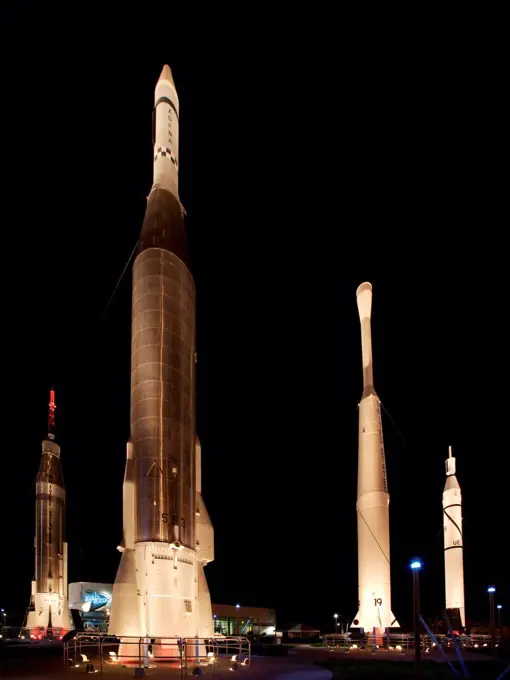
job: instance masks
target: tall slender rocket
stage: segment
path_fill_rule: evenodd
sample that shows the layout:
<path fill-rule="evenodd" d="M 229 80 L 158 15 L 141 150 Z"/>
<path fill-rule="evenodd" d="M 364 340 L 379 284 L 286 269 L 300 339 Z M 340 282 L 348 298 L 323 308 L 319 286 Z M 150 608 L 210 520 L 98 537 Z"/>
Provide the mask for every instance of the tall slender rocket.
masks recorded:
<path fill-rule="evenodd" d="M 28 612 L 27 623 L 31 635 L 36 638 L 63 635 L 70 627 L 70 617 L 67 602 L 67 544 L 65 540 L 65 520 L 66 494 L 62 474 L 60 456 L 60 447 L 55 440 L 55 392 L 51 389 L 48 418 L 48 436 L 42 443 L 42 452 L 39 470 L 36 479 L 36 493 L 35 578 L 32 584 L 31 604 Z"/>
<path fill-rule="evenodd" d="M 454 615 L 458 612 L 462 628 L 466 626 L 465 617 L 464 584 L 463 561 L 462 510 L 462 497 L 460 487 L 456 477 L 456 459 L 452 455 L 452 448 L 450 445 L 448 458 L 446 462 L 446 481 L 442 497 L 444 532 L 445 580 L 445 603 L 447 611 Z"/>
<path fill-rule="evenodd" d="M 367 282 L 359 286 L 356 293 L 361 328 L 363 375 L 363 393 L 359 408 L 358 490 L 357 497 L 358 555 L 358 612 L 351 627 L 369 630 L 400 626 L 392 613 L 389 526 L 389 500 L 381 417 L 380 402 L 374 388 L 371 331 L 372 285 Z"/>
<path fill-rule="evenodd" d="M 161 641 L 154 646 L 154 656 L 169 656 L 169 649 L 161 647 L 168 638 L 212 635 L 212 623 L 202 623 L 200 612 L 210 611 L 210 597 L 202 566 L 213 559 L 212 546 L 206 556 L 202 550 L 203 522 L 197 525 L 198 505 L 196 470 L 199 451 L 195 434 L 195 287 L 190 268 L 183 209 L 178 194 L 179 148 L 179 102 L 170 67 L 164 66 L 155 89 L 154 122 L 154 181 L 148 200 L 136 258 L 133 267 L 131 380 L 131 432 L 124 483 L 124 536 L 121 561 L 114 586 L 110 631 L 119 636 L 151 636 Z M 208 530 L 212 537 L 210 520 Z"/>

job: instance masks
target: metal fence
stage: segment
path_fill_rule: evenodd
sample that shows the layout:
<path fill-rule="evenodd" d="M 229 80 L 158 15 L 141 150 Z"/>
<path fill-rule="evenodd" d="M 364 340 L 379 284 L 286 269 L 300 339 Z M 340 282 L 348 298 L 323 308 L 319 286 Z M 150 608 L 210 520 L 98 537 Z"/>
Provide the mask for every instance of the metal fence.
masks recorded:
<path fill-rule="evenodd" d="M 21 639 L 30 639 L 30 632 L 28 628 L 22 627 L 8 626 L 0 627 L 0 635 L 4 640 Z"/>
<path fill-rule="evenodd" d="M 143 676 L 146 669 L 170 664 L 180 669 L 180 677 L 186 677 L 189 671 L 194 674 L 197 668 L 215 675 L 219 668 L 230 668 L 238 670 L 251 664 L 251 642 L 245 637 L 181 638 L 168 638 L 160 639 L 145 637 L 124 637 L 120 638 L 101 633 L 78 632 L 75 637 L 64 644 L 64 661 L 69 667 L 103 674 L 114 667 L 122 666 L 135 668 L 135 675 Z"/>
<path fill-rule="evenodd" d="M 388 650 L 395 651 L 405 654 L 414 649 L 414 634 L 398 633 L 388 633 L 380 634 L 374 633 L 354 634 L 328 634 L 323 636 L 323 644 L 330 649 L 340 650 L 346 653 L 352 650 L 364 650 L 374 653 L 380 650 Z M 493 644 L 492 636 L 478 634 L 456 636 L 456 640 L 460 647 L 476 649 L 491 648 Z M 435 636 L 435 640 L 426 634 L 420 634 L 421 649 L 425 653 L 432 652 L 438 645 L 445 649 L 454 647 L 453 641 L 449 635 L 439 634 Z M 500 639 L 496 639 L 496 648 Z"/>

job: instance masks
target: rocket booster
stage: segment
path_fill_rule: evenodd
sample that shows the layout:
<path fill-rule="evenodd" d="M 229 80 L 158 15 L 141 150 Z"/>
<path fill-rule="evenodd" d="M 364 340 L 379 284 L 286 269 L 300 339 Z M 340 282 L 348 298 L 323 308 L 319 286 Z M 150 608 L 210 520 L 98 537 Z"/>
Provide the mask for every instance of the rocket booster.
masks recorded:
<path fill-rule="evenodd" d="M 202 546 L 197 530 L 197 501 L 195 414 L 195 288 L 189 261 L 183 209 L 178 196 L 179 134 L 179 102 L 170 67 L 164 66 L 155 89 L 154 118 L 154 181 L 149 195 L 136 258 L 133 267 L 131 379 L 131 440 L 128 446 L 123 495 L 124 511 L 124 535 L 121 561 L 115 582 L 109 631 L 117 635 L 151 636 L 163 641 L 167 638 L 196 636 L 204 631 L 198 611 L 211 606 L 202 565 L 213 558 L 211 553 L 205 561 L 199 557 Z"/>
<path fill-rule="evenodd" d="M 34 545 L 35 549 L 35 579 L 32 584 L 31 602 L 27 618 L 27 625 L 33 637 L 40 638 L 50 635 L 63 635 L 70 627 L 69 612 L 67 604 L 67 544 L 65 540 L 65 518 L 66 496 L 61 467 L 60 454 L 60 447 L 55 441 L 55 392 L 51 389 L 50 396 L 48 426 L 48 438 L 42 442 L 42 452 L 39 470 L 36 479 L 36 529 Z"/>
<path fill-rule="evenodd" d="M 361 328 L 363 376 L 363 392 L 359 410 L 358 486 L 357 495 L 358 555 L 358 583 L 359 591 L 358 612 L 351 626 L 368 630 L 399 626 L 392 612 L 389 529 L 389 499 L 380 407 L 380 402 L 374 388 L 371 331 L 372 286 L 367 281 L 358 287 L 356 295 Z"/>
<path fill-rule="evenodd" d="M 445 604 L 447 610 L 458 610 L 462 627 L 466 626 L 465 615 L 463 557 L 462 512 L 462 499 L 460 487 L 456 477 L 456 460 L 452 455 L 452 449 L 450 445 L 448 458 L 446 462 L 446 481 L 442 497 L 444 533 L 445 579 Z"/>

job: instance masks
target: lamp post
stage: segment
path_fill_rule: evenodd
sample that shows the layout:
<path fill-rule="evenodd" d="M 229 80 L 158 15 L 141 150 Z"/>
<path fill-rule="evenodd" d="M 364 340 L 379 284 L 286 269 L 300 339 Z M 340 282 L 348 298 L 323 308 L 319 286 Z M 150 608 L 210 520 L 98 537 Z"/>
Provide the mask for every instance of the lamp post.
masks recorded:
<path fill-rule="evenodd" d="M 501 622 L 502 614 L 502 610 L 503 606 L 500 604 L 496 605 L 497 610 L 498 622 L 499 636 L 501 640 L 502 634 L 502 626 Z"/>
<path fill-rule="evenodd" d="M 494 599 L 494 594 L 496 590 L 494 586 L 490 586 L 486 589 L 489 595 L 490 619 L 490 627 L 493 649 L 495 646 L 495 641 L 496 637 L 495 632 L 495 622 Z"/>
<path fill-rule="evenodd" d="M 420 624 L 419 620 L 420 612 L 420 600 L 419 573 L 422 566 L 421 560 L 413 559 L 410 565 L 410 567 L 413 573 L 413 609 L 414 631 L 415 659 L 415 679 L 417 680 L 420 676 L 421 647 L 420 634 Z"/>
<path fill-rule="evenodd" d="M 333 615 L 335 622 L 335 635 L 338 631 L 338 617 L 339 617 L 338 613 L 336 613 Z"/>

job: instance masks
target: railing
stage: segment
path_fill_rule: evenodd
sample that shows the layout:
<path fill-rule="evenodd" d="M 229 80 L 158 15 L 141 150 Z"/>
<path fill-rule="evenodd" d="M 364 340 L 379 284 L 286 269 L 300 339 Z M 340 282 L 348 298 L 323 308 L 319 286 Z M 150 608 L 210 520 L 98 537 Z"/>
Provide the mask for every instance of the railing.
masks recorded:
<path fill-rule="evenodd" d="M 379 634 L 355 634 L 347 633 L 345 634 L 328 634 L 323 637 L 323 641 L 324 645 L 331 649 L 340 649 L 346 653 L 352 650 L 360 649 L 369 651 L 374 653 L 380 649 L 394 650 L 405 654 L 414 644 L 414 635 L 402 633 L 400 634 L 389 633 Z"/>
<path fill-rule="evenodd" d="M 2 626 L 0 629 L 0 634 L 4 640 L 19 639 L 30 639 L 30 633 L 28 629 L 23 627 L 7 626 Z"/>
<path fill-rule="evenodd" d="M 21 640 L 30 640 L 34 641 L 43 640 L 52 640 L 57 641 L 61 640 L 64 634 L 69 629 L 63 629 L 59 627 L 42 629 L 42 630 L 38 627 L 30 629 L 25 626 L 20 627 L 14 626 L 2 626 L 0 629 L 0 634 L 3 640 L 12 640 L 16 639 Z"/>
<path fill-rule="evenodd" d="M 363 650 L 375 653 L 380 650 L 396 651 L 405 654 L 414 648 L 414 634 L 398 633 L 387 633 L 377 634 L 370 633 L 362 634 L 345 633 L 347 634 L 328 634 L 323 636 L 323 645 L 332 650 L 339 650 L 346 653 L 352 650 Z M 473 634 L 456 636 L 456 641 L 461 648 L 483 649 L 492 647 L 492 639 L 490 635 Z M 431 652 L 439 645 L 444 649 L 453 648 L 454 644 L 449 635 L 439 634 L 435 636 L 435 640 L 426 634 L 420 634 L 421 649 L 425 653 Z M 500 643 L 497 638 L 496 646 Z"/>
<path fill-rule="evenodd" d="M 143 676 L 145 668 L 153 668 L 162 664 L 173 664 L 180 668 L 180 677 L 186 677 L 189 669 L 193 671 L 200 666 L 203 670 L 210 669 L 214 675 L 220 667 L 230 667 L 236 671 L 242 666 L 249 666 L 251 662 L 251 642 L 244 637 L 182 638 L 167 638 L 161 639 L 145 637 L 116 637 L 101 633 L 78 632 L 75 637 L 64 644 L 64 662 L 72 668 L 84 668 L 90 671 L 95 671 L 94 664 L 99 666 L 98 670 L 102 675 L 111 666 L 130 666 L 136 669 L 136 675 Z"/>

